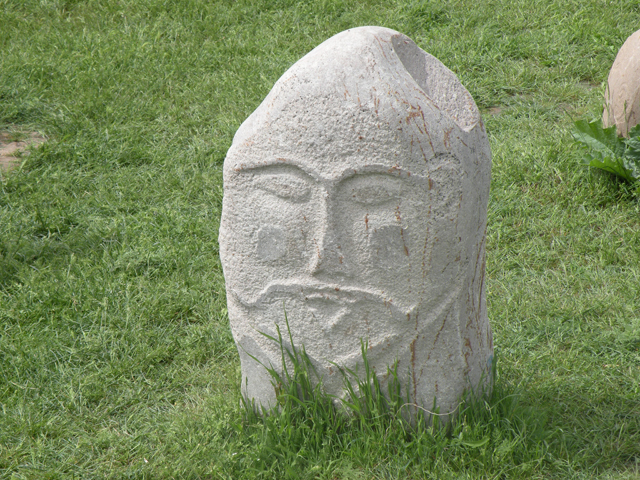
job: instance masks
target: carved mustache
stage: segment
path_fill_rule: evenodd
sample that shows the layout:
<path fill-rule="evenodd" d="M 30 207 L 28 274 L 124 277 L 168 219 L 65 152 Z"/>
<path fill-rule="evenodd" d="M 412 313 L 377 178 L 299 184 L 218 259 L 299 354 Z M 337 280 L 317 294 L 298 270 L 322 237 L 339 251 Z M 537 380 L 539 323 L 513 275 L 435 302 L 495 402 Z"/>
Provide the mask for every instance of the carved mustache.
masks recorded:
<path fill-rule="evenodd" d="M 272 282 L 266 287 L 253 299 L 244 299 L 240 301 L 247 307 L 260 307 L 281 299 L 285 300 L 295 298 L 304 302 L 323 301 L 332 302 L 347 305 L 354 305 L 358 303 L 375 303 L 386 306 L 393 314 L 405 315 L 411 312 L 414 308 L 405 309 L 395 305 L 392 299 L 379 292 L 351 286 L 341 286 L 323 283 L 308 283 L 292 280 L 281 282 Z M 242 298 L 235 293 L 237 298 Z"/>

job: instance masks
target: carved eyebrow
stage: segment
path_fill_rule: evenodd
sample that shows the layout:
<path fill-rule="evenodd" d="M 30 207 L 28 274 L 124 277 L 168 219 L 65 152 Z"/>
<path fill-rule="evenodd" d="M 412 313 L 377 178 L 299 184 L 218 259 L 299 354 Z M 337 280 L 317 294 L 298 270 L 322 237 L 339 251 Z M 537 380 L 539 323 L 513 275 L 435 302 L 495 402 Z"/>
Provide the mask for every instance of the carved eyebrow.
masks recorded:
<path fill-rule="evenodd" d="M 253 185 L 264 191 L 283 199 L 291 200 L 297 202 L 305 200 L 309 196 L 310 190 L 309 182 L 300 178 L 299 176 L 289 172 L 267 173 L 257 174 L 253 180 Z"/>
<path fill-rule="evenodd" d="M 378 163 L 356 167 L 348 167 L 343 169 L 336 177 L 328 178 L 311 169 L 307 162 L 299 161 L 295 159 L 279 157 L 272 157 L 259 164 L 255 164 L 247 166 L 242 165 L 234 170 L 239 173 L 257 173 L 261 171 L 270 172 L 273 170 L 280 170 L 284 172 L 288 170 L 297 172 L 315 181 L 322 183 L 340 183 L 351 177 L 369 173 L 376 174 L 383 174 L 394 178 L 413 179 L 419 182 L 428 180 L 428 175 L 422 174 L 416 174 L 397 165 L 386 165 Z"/>
<path fill-rule="evenodd" d="M 307 177 L 311 180 L 323 180 L 319 176 L 312 171 L 308 170 L 301 162 L 292 161 L 287 159 L 279 158 L 267 160 L 260 164 L 255 164 L 247 166 L 242 165 L 234 170 L 238 173 L 244 173 L 259 174 L 263 173 L 276 174 L 280 173 L 283 174 L 297 174 L 303 177 Z"/>
<path fill-rule="evenodd" d="M 350 168 L 344 169 L 341 175 L 336 180 L 339 182 L 347 180 L 348 178 L 355 177 L 362 175 L 371 174 L 384 175 L 393 178 L 408 178 L 414 175 L 410 172 L 396 165 L 392 166 L 377 164 L 373 164 L 371 165 L 367 165 L 356 168 Z"/>

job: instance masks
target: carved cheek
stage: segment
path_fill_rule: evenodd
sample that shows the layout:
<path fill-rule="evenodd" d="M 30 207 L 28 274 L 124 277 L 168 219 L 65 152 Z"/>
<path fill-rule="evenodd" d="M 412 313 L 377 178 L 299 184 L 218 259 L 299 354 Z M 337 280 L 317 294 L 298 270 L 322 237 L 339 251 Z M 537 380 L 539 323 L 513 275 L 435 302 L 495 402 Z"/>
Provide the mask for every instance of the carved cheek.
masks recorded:
<path fill-rule="evenodd" d="M 387 272 L 401 270 L 407 266 L 409 258 L 409 242 L 407 229 L 403 228 L 399 225 L 386 225 L 375 228 L 369 235 L 369 247 L 372 262 L 377 269 Z"/>
<path fill-rule="evenodd" d="M 271 225 L 266 225 L 259 228 L 257 232 L 256 253 L 260 260 L 268 262 L 278 260 L 286 255 L 287 247 L 286 235 L 283 229 L 277 226 Z"/>
<path fill-rule="evenodd" d="M 256 218 L 258 228 L 252 235 L 251 241 L 253 245 L 256 260 L 263 265 L 269 265 L 293 273 L 307 264 L 311 256 L 316 254 L 316 243 L 314 234 L 318 222 L 314 214 L 314 206 L 312 202 L 308 205 L 290 205 L 283 202 L 278 207 L 262 211 Z M 279 275 L 290 274 L 283 271 Z"/>

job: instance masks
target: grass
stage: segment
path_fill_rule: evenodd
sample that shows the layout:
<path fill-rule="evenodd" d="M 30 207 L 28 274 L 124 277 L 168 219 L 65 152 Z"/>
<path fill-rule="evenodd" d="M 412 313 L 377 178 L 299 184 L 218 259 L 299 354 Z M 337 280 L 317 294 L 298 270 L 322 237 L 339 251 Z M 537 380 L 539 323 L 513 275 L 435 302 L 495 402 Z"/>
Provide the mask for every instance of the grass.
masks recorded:
<path fill-rule="evenodd" d="M 571 139 L 572 120 L 601 116 L 603 85 L 618 48 L 637 27 L 638 1 L 562 0 L 462 0 L 385 2 L 370 0 L 281 1 L 129 0 L 0 0 L 0 130 L 42 132 L 49 140 L 30 154 L 21 168 L 0 177 L 0 478 L 284 478 L 290 468 L 296 478 L 584 478 L 629 479 L 640 477 L 640 205 L 630 189 L 609 176 L 577 167 L 581 154 Z M 236 129 L 291 64 L 326 38 L 348 27 L 378 24 L 403 31 L 454 71 L 477 100 L 490 136 L 493 164 L 488 234 L 488 303 L 500 361 L 495 393 L 487 403 L 469 409 L 454 431 L 426 429 L 418 436 L 383 421 L 334 433 L 283 417 L 246 418 L 240 405 L 238 356 L 229 329 L 217 241 L 221 197 L 221 165 Z M 310 433 L 325 432 L 317 442 Z"/>
<path fill-rule="evenodd" d="M 391 366 L 388 373 L 391 377 L 387 392 L 383 392 L 375 374 L 368 364 L 366 343 L 361 344 L 363 363 L 361 372 L 341 369 L 347 398 L 337 399 L 324 393 L 322 383 L 303 347 L 296 346 L 289 330 L 287 339 L 292 349 L 285 348 L 281 331 L 276 326 L 278 338 L 270 337 L 281 349 L 284 368 L 282 378 L 273 368 L 267 368 L 278 391 L 278 407 L 256 413 L 255 405 L 243 400 L 246 416 L 244 426 L 248 435 L 258 437 L 260 448 L 241 455 L 247 470 L 258 478 L 302 478 L 300 470 L 310 473 L 309 478 L 336 478 L 335 459 L 368 459 L 373 465 L 373 473 L 383 478 L 405 476 L 412 478 L 455 478 L 463 471 L 472 478 L 478 478 L 494 466 L 493 475 L 500 477 L 509 473 L 526 474 L 534 465 L 545 461 L 549 442 L 553 441 L 553 432 L 545 431 L 545 421 L 533 409 L 519 406 L 517 394 L 507 392 L 500 381 L 490 395 L 467 396 L 456 413 L 454 422 L 442 422 L 438 413 L 415 408 L 398 380 L 397 365 Z M 357 471 L 348 470 L 338 477 L 350 478 L 359 476 Z"/>

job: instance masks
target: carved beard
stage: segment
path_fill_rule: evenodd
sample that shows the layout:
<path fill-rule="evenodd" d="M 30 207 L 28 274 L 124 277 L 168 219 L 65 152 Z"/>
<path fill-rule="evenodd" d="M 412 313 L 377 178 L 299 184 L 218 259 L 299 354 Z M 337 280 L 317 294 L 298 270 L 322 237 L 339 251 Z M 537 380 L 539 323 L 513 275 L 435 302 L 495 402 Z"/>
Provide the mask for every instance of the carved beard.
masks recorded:
<path fill-rule="evenodd" d="M 371 354 L 379 353 L 388 358 L 388 353 L 404 350 L 425 331 L 438 330 L 432 326 L 448 312 L 453 302 L 459 295 L 459 288 L 454 288 L 438 301 L 430 308 L 416 304 L 401 306 L 395 305 L 393 300 L 368 290 L 351 287 L 338 287 L 334 285 L 285 282 L 273 282 L 253 302 L 243 301 L 234 291 L 229 299 L 235 307 L 239 307 L 243 317 L 248 319 L 254 333 L 244 332 L 259 341 L 260 333 L 277 336 L 275 325 L 277 324 L 288 346 L 288 337 L 285 315 L 296 347 L 304 345 L 307 353 L 315 364 L 326 366 L 332 363 L 352 369 L 361 358 L 361 342 L 366 342 Z M 279 358 L 279 352 L 274 359 Z M 276 354 L 275 348 L 271 351 Z"/>

